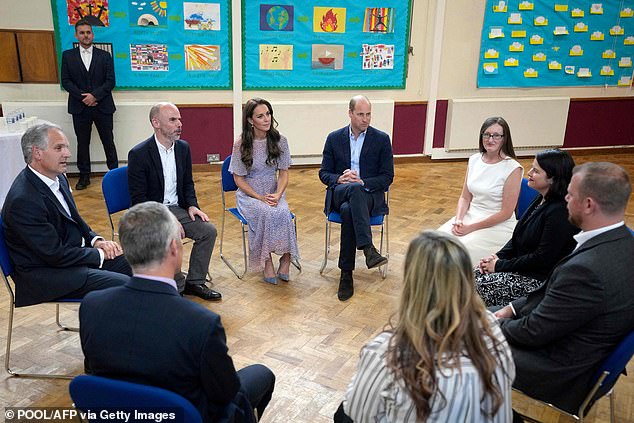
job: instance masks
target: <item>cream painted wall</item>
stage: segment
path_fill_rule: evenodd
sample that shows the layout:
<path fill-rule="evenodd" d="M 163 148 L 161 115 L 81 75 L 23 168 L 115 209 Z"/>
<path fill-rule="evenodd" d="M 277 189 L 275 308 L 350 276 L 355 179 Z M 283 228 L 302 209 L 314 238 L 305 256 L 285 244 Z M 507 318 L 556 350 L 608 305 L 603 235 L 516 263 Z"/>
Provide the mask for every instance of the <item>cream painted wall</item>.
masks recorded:
<path fill-rule="evenodd" d="M 414 55 L 410 57 L 406 90 L 373 90 L 365 93 L 372 99 L 379 99 L 399 101 L 424 101 L 427 90 L 424 71 L 429 68 L 428 60 L 429 52 L 428 40 L 433 29 L 428 23 L 428 1 L 415 0 L 413 6 L 413 26 L 411 36 L 411 44 L 414 50 Z M 50 0 L 0 0 L 0 28 L 13 29 L 34 29 L 53 30 L 51 4 Z M 114 91 L 115 102 L 149 101 L 166 100 L 182 104 L 231 104 L 233 99 L 231 91 L 141 91 L 126 91 Z M 67 95 L 57 84 L 0 84 L 0 101 L 23 101 L 27 100 L 46 101 L 64 101 Z M 315 100 L 347 100 L 357 91 L 247 91 L 243 93 L 243 100 L 259 95 L 272 101 L 294 101 L 303 102 Z"/>

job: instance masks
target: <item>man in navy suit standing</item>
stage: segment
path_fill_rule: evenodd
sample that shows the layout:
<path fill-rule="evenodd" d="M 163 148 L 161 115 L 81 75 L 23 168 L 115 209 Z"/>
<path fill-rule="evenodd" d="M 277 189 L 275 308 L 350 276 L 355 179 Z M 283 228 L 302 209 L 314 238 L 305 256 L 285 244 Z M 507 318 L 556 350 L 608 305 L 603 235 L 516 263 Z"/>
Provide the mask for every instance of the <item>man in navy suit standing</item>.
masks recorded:
<path fill-rule="evenodd" d="M 341 274 L 338 295 L 339 300 L 344 301 L 353 296 L 353 274 L 356 249 L 363 250 L 368 268 L 374 268 L 387 263 L 387 258 L 380 255 L 372 242 L 370 223 L 370 216 L 389 213 L 384 198 L 384 193 L 392 182 L 394 174 L 393 157 L 390 139 L 387 134 L 370 126 L 371 118 L 371 103 L 367 97 L 359 95 L 352 98 L 349 103 L 350 124 L 329 134 L 326 140 L 319 176 L 321 181 L 328 187 L 326 196 L 325 211 L 326 215 L 333 210 L 339 212 L 342 218 L 339 263 Z"/>
<path fill-rule="evenodd" d="M 94 35 L 91 24 L 85 20 L 79 20 L 75 25 L 75 36 L 79 43 L 79 47 L 64 51 L 62 56 L 61 75 L 62 86 L 69 93 L 68 104 L 68 111 L 73 117 L 73 124 L 77 139 L 77 166 L 81 176 L 76 186 L 77 190 L 85 189 L 90 183 L 91 164 L 89 147 L 91 136 L 92 124 L 95 124 L 105 151 L 108 169 L 118 168 L 118 159 L 113 136 L 113 114 L 116 109 L 111 92 L 115 85 L 114 65 L 112 56 L 107 52 L 93 46 Z"/>
<path fill-rule="evenodd" d="M 11 261 L 15 267 L 13 275 L 16 285 L 16 306 L 25 306 L 63 298 L 81 298 L 89 291 L 121 285 L 127 282 L 132 272 L 117 243 L 105 240 L 96 234 L 80 216 L 70 190 L 69 183 L 64 174 L 70 157 L 69 142 L 59 126 L 46 122 L 28 129 L 22 137 L 21 144 L 26 166 L 15 179 L 8 193 L 2 208 L 2 220 Z"/>
<path fill-rule="evenodd" d="M 179 222 L 165 205 L 150 201 L 132 206 L 120 220 L 119 233 L 124 252 L 134 271 L 134 275 L 127 285 L 92 293 L 83 300 L 79 311 L 81 343 L 87 366 L 93 374 L 155 386 L 175 392 L 189 400 L 199 411 L 204 422 L 254 423 L 253 407 L 261 417 L 274 391 L 275 376 L 267 367 L 257 364 L 236 371 L 227 349 L 225 332 L 219 316 L 200 304 L 183 299 L 179 294 L 173 276 L 180 269 L 183 253 Z"/>

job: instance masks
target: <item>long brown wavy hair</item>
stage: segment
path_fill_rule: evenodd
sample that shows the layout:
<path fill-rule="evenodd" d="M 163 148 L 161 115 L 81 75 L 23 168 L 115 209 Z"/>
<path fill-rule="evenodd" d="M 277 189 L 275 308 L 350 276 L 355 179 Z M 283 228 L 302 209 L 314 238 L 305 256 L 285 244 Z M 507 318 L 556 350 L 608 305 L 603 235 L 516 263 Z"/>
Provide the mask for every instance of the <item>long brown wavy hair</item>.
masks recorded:
<path fill-rule="evenodd" d="M 387 363 L 396 378 L 402 380 L 415 405 L 418 421 L 426 421 L 433 407 L 432 401 L 441 401 L 440 408 L 444 408 L 448 401 L 438 389 L 437 375 L 438 370 L 454 368 L 460 371 L 460 357 L 466 355 L 472 361 L 480 376 L 484 389 L 484 399 L 490 397 L 491 410 L 481 410 L 493 417 L 503 403 L 503 395 L 495 371 L 501 361 L 502 348 L 490 329 L 485 306 L 474 290 L 474 280 L 469 255 L 459 241 L 447 234 L 435 231 L 423 231 L 410 243 L 405 260 L 404 283 L 399 310 L 390 321 L 392 335 L 388 350 Z M 487 347 L 486 338 L 492 342 L 494 353 Z"/>
<path fill-rule="evenodd" d="M 241 155 L 241 160 L 248 169 L 253 165 L 253 150 L 254 130 L 252 124 L 248 121 L 253 118 L 254 109 L 258 106 L 263 104 L 266 105 L 271 116 L 271 125 L 266 135 L 267 141 L 267 157 L 266 164 L 269 165 L 275 164 L 281 153 L 279 142 L 281 137 L 279 132 L 276 128 L 278 124 L 274 117 L 271 104 L 266 100 L 259 98 L 254 98 L 247 101 L 243 109 L 241 143 L 240 149 Z"/>

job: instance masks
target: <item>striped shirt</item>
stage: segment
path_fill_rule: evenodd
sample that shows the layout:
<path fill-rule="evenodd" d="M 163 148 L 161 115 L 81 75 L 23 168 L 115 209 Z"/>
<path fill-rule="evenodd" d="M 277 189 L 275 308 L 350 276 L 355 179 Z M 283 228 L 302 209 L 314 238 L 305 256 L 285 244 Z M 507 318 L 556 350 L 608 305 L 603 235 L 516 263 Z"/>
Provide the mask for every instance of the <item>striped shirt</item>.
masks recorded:
<path fill-rule="evenodd" d="M 509 347 L 493 314 L 487 311 L 487 315 L 494 337 L 498 340 L 500 352 L 498 366 L 495 375 L 504 397 L 503 404 L 492 418 L 482 411 L 491 409 L 489 396 L 482 403 L 483 387 L 478 371 L 468 357 L 462 355 L 460 364 L 461 374 L 458 369 L 448 368 L 436 371 L 438 390 L 443 393 L 445 401 L 432 401 L 432 412 L 426 422 L 480 422 L 503 423 L 512 421 L 511 394 L 511 386 L 515 376 L 515 368 Z M 356 373 L 353 377 L 344 398 L 344 409 L 347 415 L 351 417 L 355 423 L 398 422 L 416 422 L 417 418 L 415 406 L 402 382 L 394 379 L 394 375 L 387 365 L 387 350 L 392 334 L 384 331 L 362 349 Z M 487 347 L 493 352 L 492 340 L 487 339 Z"/>

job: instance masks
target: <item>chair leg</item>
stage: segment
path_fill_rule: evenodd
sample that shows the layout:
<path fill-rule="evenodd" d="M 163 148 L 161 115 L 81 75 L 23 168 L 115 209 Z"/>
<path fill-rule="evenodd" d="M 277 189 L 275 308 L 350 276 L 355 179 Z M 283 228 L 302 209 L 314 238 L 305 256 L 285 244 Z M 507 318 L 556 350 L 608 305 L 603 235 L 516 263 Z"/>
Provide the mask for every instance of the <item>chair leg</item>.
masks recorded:
<path fill-rule="evenodd" d="M 610 421 L 611 423 L 615 423 L 616 422 L 615 415 L 615 396 L 614 387 L 613 390 L 607 395 L 609 395 L 610 405 Z"/>
<path fill-rule="evenodd" d="M 388 218 L 386 214 L 383 224 L 381 228 L 380 252 L 383 256 L 383 246 L 385 241 L 385 256 L 388 260 L 388 262 L 384 265 L 379 267 L 379 271 L 381 275 L 382 279 L 384 279 L 387 277 L 389 262 L 389 235 Z"/>
<path fill-rule="evenodd" d="M 302 271 L 302 267 L 300 261 L 296 258 L 292 258 L 291 263 L 301 274 Z M 298 235 L 297 228 L 297 218 L 295 217 L 294 216 L 293 220 L 295 232 L 296 240 L 297 242 L 297 233 Z"/>
<path fill-rule="evenodd" d="M 246 274 L 247 268 L 246 241 L 245 236 L 244 224 L 242 224 L 242 237 L 243 243 L 244 265 L 244 271 L 241 273 L 234 267 L 224 255 L 223 252 L 224 228 L 225 228 L 225 214 L 228 212 L 225 208 L 222 215 L 221 223 L 220 244 L 219 248 L 220 252 L 220 258 L 240 280 Z"/>
<path fill-rule="evenodd" d="M 326 221 L 325 234 L 324 256 L 323 262 L 321 267 L 319 273 L 322 274 L 327 264 L 328 256 L 330 249 L 330 223 L 327 219 Z"/>
<path fill-rule="evenodd" d="M 68 327 L 64 325 L 60 322 L 60 303 L 56 304 L 56 323 L 58 327 L 59 328 L 63 331 L 79 332 L 79 328 L 77 327 Z"/>

